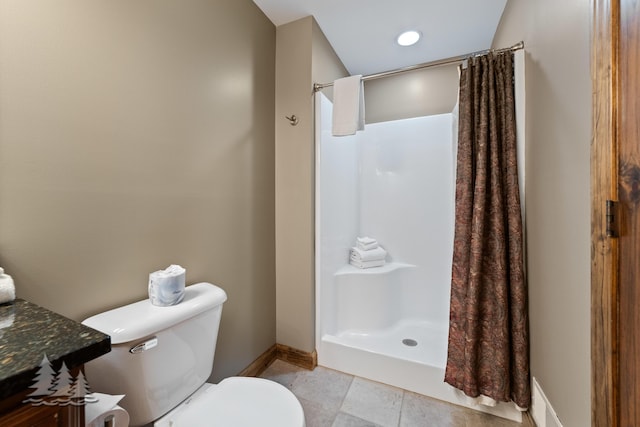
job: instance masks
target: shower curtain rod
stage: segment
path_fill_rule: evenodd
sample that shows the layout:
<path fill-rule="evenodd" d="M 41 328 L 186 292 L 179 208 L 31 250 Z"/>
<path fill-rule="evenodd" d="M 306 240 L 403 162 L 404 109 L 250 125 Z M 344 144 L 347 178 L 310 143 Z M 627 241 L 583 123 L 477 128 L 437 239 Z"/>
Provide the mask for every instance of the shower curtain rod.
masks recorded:
<path fill-rule="evenodd" d="M 498 53 L 502 52 L 519 50 L 524 48 L 524 42 L 522 41 L 510 47 L 501 49 L 490 49 L 478 51 L 471 53 L 424 63 L 419 64 L 403 68 L 382 72 L 365 76 L 362 77 L 361 81 L 367 81 L 402 73 L 426 68 L 450 64 L 463 61 L 473 57 L 480 56 L 492 52 Z M 333 82 L 320 84 L 315 83 L 312 91 L 317 92 L 322 89 L 333 86 Z"/>

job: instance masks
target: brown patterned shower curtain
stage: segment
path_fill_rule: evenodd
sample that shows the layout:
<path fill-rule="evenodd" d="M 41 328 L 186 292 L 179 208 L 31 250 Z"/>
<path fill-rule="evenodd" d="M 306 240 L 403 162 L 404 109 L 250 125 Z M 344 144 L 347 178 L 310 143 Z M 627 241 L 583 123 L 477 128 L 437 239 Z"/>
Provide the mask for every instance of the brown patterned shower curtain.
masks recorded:
<path fill-rule="evenodd" d="M 454 250 L 453 258 L 448 356 L 445 381 L 471 397 L 487 396 L 497 401 L 512 401 L 522 408 L 530 407 L 529 350 L 527 296 L 523 259 L 523 237 L 517 169 L 513 58 L 513 52 L 486 55 L 469 60 L 467 68 L 461 70 L 460 85 Z"/>

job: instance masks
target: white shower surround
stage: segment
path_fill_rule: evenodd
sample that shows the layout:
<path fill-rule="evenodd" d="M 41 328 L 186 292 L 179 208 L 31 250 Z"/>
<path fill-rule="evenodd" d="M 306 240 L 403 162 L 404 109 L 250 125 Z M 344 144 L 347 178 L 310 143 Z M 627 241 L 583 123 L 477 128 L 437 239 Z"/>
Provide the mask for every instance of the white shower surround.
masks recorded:
<path fill-rule="evenodd" d="M 330 124 L 332 103 L 319 92 L 316 97 L 316 342 L 319 365 L 331 368 L 521 422 L 521 413 L 511 404 L 499 404 L 495 407 L 478 406 L 443 381 L 446 361 L 454 217 L 455 170 L 454 115 L 447 114 L 366 125 L 365 131 L 350 137 L 332 137 Z M 388 252 L 386 267 L 361 270 L 348 265 L 349 251 L 357 236 L 375 237 Z M 414 340 L 418 345 L 408 346 L 402 343 L 404 339 Z"/>

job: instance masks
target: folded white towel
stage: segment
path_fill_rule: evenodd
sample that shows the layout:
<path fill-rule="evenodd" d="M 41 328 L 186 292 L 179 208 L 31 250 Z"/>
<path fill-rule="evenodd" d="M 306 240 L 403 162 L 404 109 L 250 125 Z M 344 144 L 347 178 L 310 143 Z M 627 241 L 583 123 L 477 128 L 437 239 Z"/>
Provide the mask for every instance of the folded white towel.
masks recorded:
<path fill-rule="evenodd" d="M 371 250 L 364 251 L 356 247 L 351 248 L 350 259 L 356 261 L 360 262 L 373 261 L 384 260 L 387 254 L 387 253 L 380 245 L 376 248 Z"/>
<path fill-rule="evenodd" d="M 351 259 L 350 264 L 358 268 L 363 269 L 377 267 L 384 266 L 385 262 L 385 260 L 384 259 L 380 260 L 368 261 L 358 261 Z"/>
<path fill-rule="evenodd" d="M 377 240 L 369 237 L 357 237 L 356 247 L 364 251 L 375 249 L 379 247 L 379 244 Z"/>
<path fill-rule="evenodd" d="M 9 302 L 15 300 L 15 288 L 13 280 L 10 275 L 4 274 L 4 269 L 0 268 L 0 303 L 4 303 Z"/>
<path fill-rule="evenodd" d="M 364 129 L 364 88 L 361 74 L 339 79 L 334 81 L 333 90 L 332 136 L 341 136 L 354 135 L 356 131 Z"/>
<path fill-rule="evenodd" d="M 366 245 L 369 244 L 373 243 L 377 243 L 377 240 L 370 237 L 364 236 L 366 237 L 357 237 L 356 239 L 357 243 L 361 243 Z"/>
<path fill-rule="evenodd" d="M 375 249 L 379 247 L 379 245 L 376 241 L 375 243 L 367 245 L 362 244 L 358 243 L 356 247 L 361 250 L 366 251 L 370 251 Z"/>

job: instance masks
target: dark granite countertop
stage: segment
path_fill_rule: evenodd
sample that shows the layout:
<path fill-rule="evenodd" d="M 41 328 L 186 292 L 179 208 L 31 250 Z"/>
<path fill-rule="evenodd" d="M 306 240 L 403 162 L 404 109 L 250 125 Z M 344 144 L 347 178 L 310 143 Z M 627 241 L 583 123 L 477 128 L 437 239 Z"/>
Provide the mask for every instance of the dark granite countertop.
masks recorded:
<path fill-rule="evenodd" d="M 111 351 L 109 336 L 44 308 L 24 300 L 17 299 L 11 303 L 0 304 L 0 400 L 30 388 L 34 385 L 39 368 L 45 354 L 56 372 L 60 369 L 63 361 L 69 370 Z"/>

